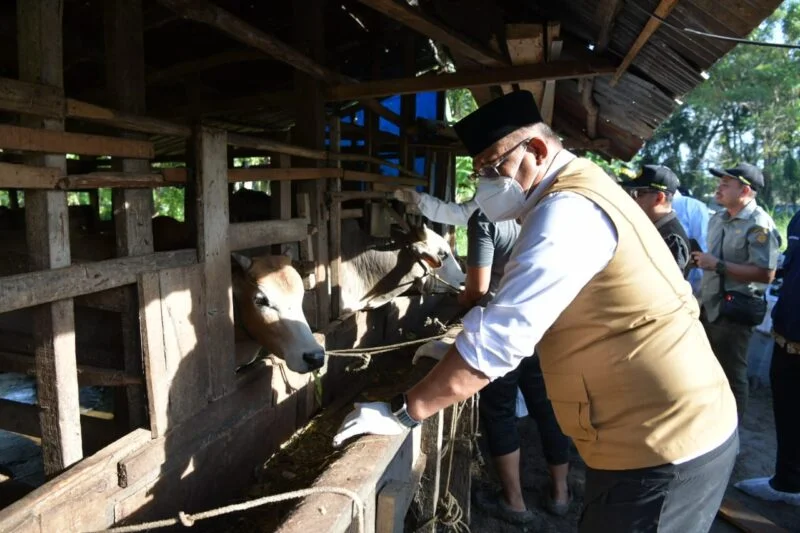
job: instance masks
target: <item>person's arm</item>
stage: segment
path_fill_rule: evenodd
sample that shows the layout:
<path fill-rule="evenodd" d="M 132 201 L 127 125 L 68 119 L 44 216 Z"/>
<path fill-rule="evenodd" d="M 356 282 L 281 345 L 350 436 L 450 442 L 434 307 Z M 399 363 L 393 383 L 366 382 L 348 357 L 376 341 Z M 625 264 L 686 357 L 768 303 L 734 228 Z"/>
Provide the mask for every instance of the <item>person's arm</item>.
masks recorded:
<path fill-rule="evenodd" d="M 478 206 L 476 200 L 471 200 L 464 203 L 447 202 L 425 193 L 420 193 L 420 200 L 417 206 L 424 216 L 433 222 L 451 225 L 462 226 L 467 226 L 470 216 L 477 210 Z"/>
<path fill-rule="evenodd" d="M 684 271 L 691 258 L 689 245 L 683 237 L 677 234 L 671 233 L 664 239 L 677 264 L 682 273 Z"/>
<path fill-rule="evenodd" d="M 773 230 L 755 225 L 747 234 L 749 263 L 745 264 L 735 263 L 725 260 L 725 276 L 731 279 L 745 283 L 752 282 L 770 284 L 773 280 L 776 272 L 777 262 L 778 238 Z M 694 253 L 693 256 L 697 265 L 702 269 L 711 271 L 716 269 L 720 259 L 709 253 Z"/>
<path fill-rule="evenodd" d="M 479 209 L 469 218 L 468 229 L 467 271 L 464 291 L 459 296 L 459 303 L 466 307 L 473 307 L 489 290 L 491 277 L 491 269 L 494 258 L 494 242 L 492 237 L 493 225 Z"/>
<path fill-rule="evenodd" d="M 407 393 L 409 415 L 419 421 L 449 405 L 468 397 L 478 391 L 492 379 L 502 376 L 517 367 L 523 358 L 532 355 L 533 349 L 546 331 L 588 282 L 607 265 L 613 256 L 617 241 L 616 232 L 608 217 L 594 204 L 585 198 L 569 193 L 563 193 L 546 198 L 527 218 L 497 294 L 487 307 L 475 307 L 463 318 L 464 330 L 456 339 L 455 345 L 435 368 Z"/>

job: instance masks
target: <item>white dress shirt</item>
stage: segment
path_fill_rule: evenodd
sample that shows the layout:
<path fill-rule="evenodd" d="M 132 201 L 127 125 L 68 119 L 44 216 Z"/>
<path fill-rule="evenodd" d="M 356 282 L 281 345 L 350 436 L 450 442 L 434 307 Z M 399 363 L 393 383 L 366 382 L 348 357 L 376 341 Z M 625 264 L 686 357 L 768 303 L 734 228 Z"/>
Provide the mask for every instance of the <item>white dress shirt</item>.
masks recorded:
<path fill-rule="evenodd" d="M 695 239 L 703 251 L 707 251 L 707 233 L 710 215 L 708 208 L 704 203 L 694 198 L 683 196 L 680 192 L 676 192 L 673 197 L 672 205 L 682 226 L 690 239 Z M 690 271 L 688 279 L 692 287 L 695 294 L 699 294 L 702 281 L 702 269 L 695 268 Z"/>
<path fill-rule="evenodd" d="M 458 226 L 467 226 L 469 218 L 478 208 L 477 202 L 473 199 L 463 203 L 457 203 L 444 201 L 425 193 L 419 193 L 420 197 L 420 201 L 417 206 L 423 215 L 433 222 Z"/>
<path fill-rule="evenodd" d="M 495 298 L 485 307 L 475 307 L 463 317 L 463 330 L 454 343 L 465 362 L 492 380 L 502 376 L 516 368 L 523 358 L 532 355 L 534 348 L 547 330 L 589 281 L 611 261 L 617 245 L 617 233 L 610 219 L 596 204 L 579 194 L 565 191 L 550 194 L 535 205 L 560 170 L 576 156 L 564 150 L 556 156 L 549 172 L 527 199 L 522 217 L 522 229 Z"/>

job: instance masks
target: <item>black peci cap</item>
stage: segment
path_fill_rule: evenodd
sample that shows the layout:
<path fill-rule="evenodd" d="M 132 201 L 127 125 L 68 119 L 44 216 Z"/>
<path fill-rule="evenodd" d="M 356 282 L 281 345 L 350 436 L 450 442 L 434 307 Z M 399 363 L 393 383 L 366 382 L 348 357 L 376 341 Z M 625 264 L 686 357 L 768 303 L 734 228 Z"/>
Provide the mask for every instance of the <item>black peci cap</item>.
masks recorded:
<path fill-rule="evenodd" d="M 496 99 L 481 107 L 452 126 L 471 156 L 475 156 L 504 137 L 522 127 L 542 122 L 542 118 L 531 91 L 516 91 Z"/>
<path fill-rule="evenodd" d="M 658 165 L 645 165 L 638 176 L 631 180 L 625 182 L 621 185 L 626 189 L 647 188 L 670 194 L 674 194 L 680 185 L 680 181 L 673 171 L 667 167 Z"/>
<path fill-rule="evenodd" d="M 723 170 L 717 169 L 710 169 L 710 173 L 719 178 L 725 176 L 735 179 L 757 191 L 764 187 L 764 180 L 762 172 L 754 165 L 747 163 L 741 163 L 735 167 Z"/>

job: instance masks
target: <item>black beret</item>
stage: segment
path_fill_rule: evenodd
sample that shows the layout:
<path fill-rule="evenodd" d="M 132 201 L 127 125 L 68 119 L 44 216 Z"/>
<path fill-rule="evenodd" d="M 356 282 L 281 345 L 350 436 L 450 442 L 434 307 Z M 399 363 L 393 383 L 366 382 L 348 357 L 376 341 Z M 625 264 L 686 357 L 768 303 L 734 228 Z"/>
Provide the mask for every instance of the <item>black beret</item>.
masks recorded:
<path fill-rule="evenodd" d="M 475 156 L 504 137 L 522 127 L 538 123 L 543 121 L 531 91 L 515 91 L 496 99 L 481 107 L 452 126 L 471 156 Z"/>

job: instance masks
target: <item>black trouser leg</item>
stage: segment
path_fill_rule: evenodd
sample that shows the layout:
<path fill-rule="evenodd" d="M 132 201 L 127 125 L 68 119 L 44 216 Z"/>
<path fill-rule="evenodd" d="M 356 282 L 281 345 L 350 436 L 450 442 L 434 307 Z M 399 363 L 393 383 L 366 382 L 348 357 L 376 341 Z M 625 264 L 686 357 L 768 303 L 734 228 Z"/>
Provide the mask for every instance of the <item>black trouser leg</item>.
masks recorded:
<path fill-rule="evenodd" d="M 727 377 L 736 402 L 739 421 L 742 421 L 746 410 L 749 394 L 749 385 L 747 377 L 747 355 L 749 344 L 754 328 L 732 322 L 725 318 L 720 318 L 711 323 L 704 319 L 703 323 L 711 346 Z"/>
<path fill-rule="evenodd" d="M 800 493 L 800 426 L 797 411 L 800 406 L 800 354 L 789 354 L 776 343 L 773 348 L 773 352 L 770 373 L 777 444 L 776 464 L 775 475 L 771 482 L 773 488 L 780 491 L 796 493 Z"/>
<path fill-rule="evenodd" d="M 545 384 L 540 365 L 539 357 L 535 355 L 524 360 L 520 367 L 521 372 L 519 380 L 519 387 L 525 400 L 529 414 L 536 422 L 539 432 L 544 455 L 549 465 L 558 465 L 567 463 L 569 458 L 569 438 L 563 434 L 558 423 L 551 403 L 547 395 Z"/>
<path fill-rule="evenodd" d="M 679 465 L 668 464 L 650 468 L 621 471 L 598 470 L 587 468 L 584 510 L 579 525 L 579 533 L 607 533 L 614 532 L 637 533 L 706 533 L 710 528 L 721 503 L 735 461 L 739 434 L 735 432 L 722 446 L 700 457 Z"/>

